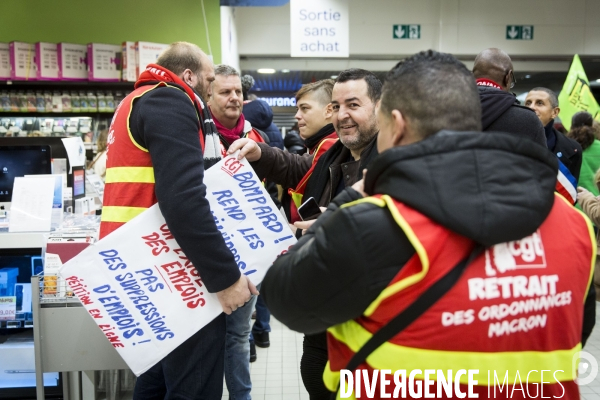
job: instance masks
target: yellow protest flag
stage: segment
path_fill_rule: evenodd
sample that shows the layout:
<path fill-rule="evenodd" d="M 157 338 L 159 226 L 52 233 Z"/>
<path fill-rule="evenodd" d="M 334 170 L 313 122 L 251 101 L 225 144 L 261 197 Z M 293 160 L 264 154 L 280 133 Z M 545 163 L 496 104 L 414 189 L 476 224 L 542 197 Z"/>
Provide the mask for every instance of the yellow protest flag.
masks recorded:
<path fill-rule="evenodd" d="M 570 69 L 562 89 L 558 98 L 560 110 L 559 116 L 564 126 L 568 131 L 570 129 L 572 116 L 579 111 L 588 111 L 596 120 L 600 121 L 600 108 L 589 87 L 589 81 L 586 75 L 579 56 L 576 54 L 571 65 Z"/>

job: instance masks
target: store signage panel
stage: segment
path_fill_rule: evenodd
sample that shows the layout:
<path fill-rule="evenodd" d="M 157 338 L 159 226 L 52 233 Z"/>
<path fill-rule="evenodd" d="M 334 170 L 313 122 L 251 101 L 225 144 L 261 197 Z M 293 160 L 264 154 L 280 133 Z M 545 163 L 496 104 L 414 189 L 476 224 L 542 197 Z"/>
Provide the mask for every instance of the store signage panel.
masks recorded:
<path fill-rule="evenodd" d="M 534 25 L 507 25 L 506 30 L 506 40 L 533 40 L 534 29 Z"/>
<path fill-rule="evenodd" d="M 349 13 L 347 0 L 290 0 L 291 39 L 291 57 L 349 57 Z"/>
<path fill-rule="evenodd" d="M 209 293 L 197 271 L 177 244 L 156 204 L 120 228 L 83 251 L 64 265 L 59 272 L 113 346 L 136 375 L 142 374 L 220 314 L 222 309 L 216 295 Z M 238 161 L 236 157 L 229 156 L 205 172 L 206 194 L 215 222 L 242 273 L 257 286 L 277 256 L 286 252 L 296 241 L 285 219 L 274 204 L 261 182 L 245 159 Z"/>
<path fill-rule="evenodd" d="M 409 25 L 393 25 L 393 39 L 421 39 L 421 24 L 411 24 Z"/>
<path fill-rule="evenodd" d="M 258 97 L 259 100 L 262 100 L 266 102 L 269 106 L 274 107 L 296 107 L 296 101 L 295 97 Z"/>

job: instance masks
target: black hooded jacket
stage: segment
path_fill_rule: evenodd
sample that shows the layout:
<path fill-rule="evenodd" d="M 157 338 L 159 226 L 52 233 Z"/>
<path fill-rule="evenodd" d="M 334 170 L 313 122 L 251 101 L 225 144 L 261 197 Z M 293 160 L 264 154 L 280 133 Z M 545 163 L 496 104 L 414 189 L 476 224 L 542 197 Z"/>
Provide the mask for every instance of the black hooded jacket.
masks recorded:
<path fill-rule="evenodd" d="M 486 132 L 504 132 L 514 134 L 523 137 L 527 137 L 546 148 L 546 142 L 543 125 L 533 110 L 527 107 L 521 106 L 515 96 L 511 93 L 496 88 L 485 86 L 478 86 L 482 110 L 482 130 Z"/>
<path fill-rule="evenodd" d="M 260 129 L 262 131 L 269 137 L 269 145 L 273 147 L 284 148 L 283 137 L 277 126 L 273 122 L 273 113 L 271 107 L 264 101 L 258 99 L 244 104 L 242 112 L 246 120 L 250 122 L 254 128 Z"/>
<path fill-rule="evenodd" d="M 473 132 L 442 132 L 412 145 L 390 149 L 379 155 L 371 164 L 365 180 L 365 193 L 370 194 L 386 194 L 412 207 L 451 230 L 487 246 L 523 238 L 533 233 L 543 222 L 553 206 L 557 167 L 556 157 L 541 146 L 531 146 L 532 141 L 501 133 L 491 135 Z M 326 211 L 288 253 L 278 258 L 267 274 L 262 284 L 261 292 L 272 314 L 291 329 L 307 333 L 314 333 L 359 316 L 389 283 L 415 252 L 408 240 L 387 209 L 368 203 L 340 209 L 340 205 L 362 198 L 354 189 L 347 189 L 334 199 Z M 588 336 L 594 323 L 593 308 L 588 320 Z"/>

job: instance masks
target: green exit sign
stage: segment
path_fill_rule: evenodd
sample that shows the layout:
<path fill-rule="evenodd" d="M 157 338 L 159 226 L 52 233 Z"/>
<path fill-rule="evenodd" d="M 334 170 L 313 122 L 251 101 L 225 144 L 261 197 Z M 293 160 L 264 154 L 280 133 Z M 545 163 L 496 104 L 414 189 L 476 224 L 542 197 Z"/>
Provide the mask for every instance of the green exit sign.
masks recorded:
<path fill-rule="evenodd" d="M 506 32 L 506 40 L 533 40 L 534 29 L 534 25 L 507 25 Z"/>
<path fill-rule="evenodd" d="M 393 39 L 421 39 L 421 28 L 420 24 L 410 24 L 408 25 L 393 25 Z"/>

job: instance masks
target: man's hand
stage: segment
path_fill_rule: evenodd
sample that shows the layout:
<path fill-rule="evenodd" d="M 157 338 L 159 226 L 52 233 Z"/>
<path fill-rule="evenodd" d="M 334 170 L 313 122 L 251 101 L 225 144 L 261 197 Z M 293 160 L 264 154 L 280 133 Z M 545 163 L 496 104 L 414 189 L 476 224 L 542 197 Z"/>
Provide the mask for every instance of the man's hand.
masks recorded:
<path fill-rule="evenodd" d="M 589 191 L 583 187 L 579 186 L 578 185 L 577 190 L 578 194 L 585 193 L 589 193 Z"/>
<path fill-rule="evenodd" d="M 295 235 L 298 228 L 295 225 L 291 224 L 288 223 L 288 224 L 294 235 Z"/>
<path fill-rule="evenodd" d="M 363 179 L 362 179 L 358 181 L 353 185 L 352 186 L 353 189 L 360 193 L 363 197 L 367 197 L 367 195 L 364 191 L 364 181 L 367 171 L 367 169 L 364 169 L 363 172 Z"/>
<path fill-rule="evenodd" d="M 257 161 L 261 158 L 261 150 L 255 141 L 247 138 L 242 138 L 233 142 L 226 153 L 232 154 L 238 150 L 241 150 L 237 157 L 239 161 L 240 160 L 245 157 L 248 161 L 252 162 Z"/>
<path fill-rule="evenodd" d="M 316 220 L 315 218 L 314 220 L 302 221 L 298 221 L 293 224 L 296 228 L 297 229 L 301 229 L 302 231 L 302 235 L 304 235 L 309 228 L 313 225 Z M 319 207 L 322 212 L 323 212 L 327 209 L 324 207 Z"/>
<path fill-rule="evenodd" d="M 228 315 L 229 315 L 238 308 L 243 306 L 251 298 L 251 294 L 258 295 L 259 293 L 255 286 L 246 276 L 242 274 L 237 282 L 228 288 L 216 293 L 223 310 Z"/>

